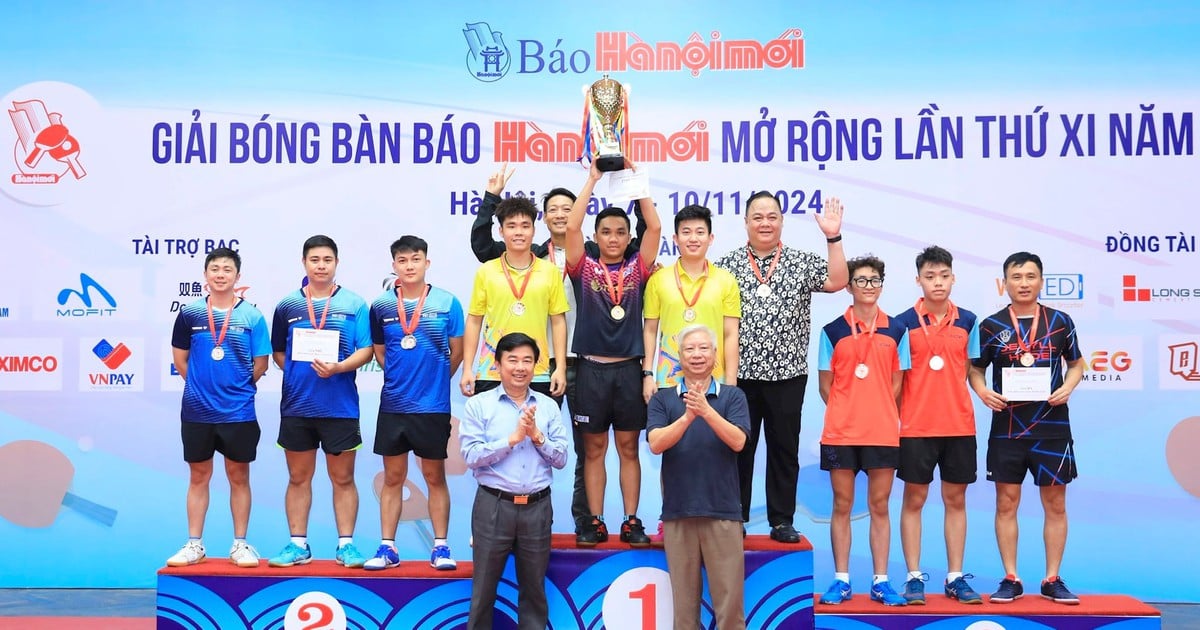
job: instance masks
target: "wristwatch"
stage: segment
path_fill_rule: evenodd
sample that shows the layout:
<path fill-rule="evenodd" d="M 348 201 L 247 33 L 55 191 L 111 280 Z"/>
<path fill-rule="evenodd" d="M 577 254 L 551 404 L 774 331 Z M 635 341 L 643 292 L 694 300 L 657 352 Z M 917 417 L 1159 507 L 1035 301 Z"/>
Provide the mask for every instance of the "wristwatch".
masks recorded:
<path fill-rule="evenodd" d="M 645 377 L 652 377 L 655 375 L 653 371 L 649 370 L 643 370 L 642 372 L 642 376 Z"/>
<path fill-rule="evenodd" d="M 531 436 L 531 440 L 535 446 L 539 447 L 544 445 L 546 440 L 545 434 L 542 434 L 540 440 L 539 440 Z"/>

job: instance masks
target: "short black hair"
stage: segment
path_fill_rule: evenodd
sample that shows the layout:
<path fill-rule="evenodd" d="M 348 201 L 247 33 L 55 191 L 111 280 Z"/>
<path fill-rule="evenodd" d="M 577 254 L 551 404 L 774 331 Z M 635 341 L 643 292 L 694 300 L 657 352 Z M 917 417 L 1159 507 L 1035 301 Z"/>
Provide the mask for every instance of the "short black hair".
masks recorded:
<path fill-rule="evenodd" d="M 705 222 L 708 232 L 712 232 L 712 214 L 710 210 L 703 206 L 693 204 L 684 207 L 674 216 L 674 225 L 676 235 L 682 222 L 690 220 L 702 220 Z"/>
<path fill-rule="evenodd" d="M 883 261 L 877 257 L 871 254 L 862 256 L 848 260 L 847 264 L 849 275 L 852 278 L 855 271 L 863 267 L 867 267 L 872 269 L 879 273 L 880 279 L 883 280 L 885 275 L 885 265 Z"/>
<path fill-rule="evenodd" d="M 1037 268 L 1039 275 L 1043 275 L 1043 266 L 1042 261 L 1038 255 L 1025 251 L 1014 253 L 1007 257 L 1003 264 L 1003 275 L 1007 277 L 1007 271 L 1012 267 L 1024 265 L 1029 262 L 1033 262 Z"/>
<path fill-rule="evenodd" d="M 602 210 L 597 216 L 595 220 L 595 230 L 598 231 L 602 220 L 611 217 L 619 217 L 624 220 L 627 230 L 632 226 L 625 211 L 619 208 L 610 206 Z"/>
<path fill-rule="evenodd" d="M 919 273 L 924 265 L 931 264 L 942 264 L 952 268 L 953 256 L 949 251 L 939 246 L 931 245 L 919 253 L 915 260 L 916 268 Z"/>
<path fill-rule="evenodd" d="M 533 222 L 537 222 L 537 210 L 535 205 L 527 198 L 518 196 L 514 196 L 506 199 L 497 204 L 495 216 L 498 223 L 502 225 L 510 216 L 526 216 Z"/>
<path fill-rule="evenodd" d="M 745 209 L 746 213 L 748 214 L 752 202 L 758 199 L 768 198 L 774 201 L 776 206 L 780 208 L 780 212 L 782 213 L 782 207 L 778 198 L 773 192 L 766 190 L 760 190 L 749 197 L 746 202 Z"/>
<path fill-rule="evenodd" d="M 566 188 L 561 187 L 557 187 L 544 194 L 542 200 L 543 212 L 545 212 L 548 206 L 549 199 L 556 196 L 566 196 L 574 203 L 577 199 L 576 194 Z"/>
<path fill-rule="evenodd" d="M 306 240 L 303 245 L 302 258 L 307 256 L 310 250 L 319 247 L 327 247 L 331 249 L 336 259 L 338 256 L 338 248 L 333 239 L 325 235 L 314 235 Z"/>
<path fill-rule="evenodd" d="M 535 340 L 527 334 L 518 332 L 513 332 L 505 335 L 498 341 L 495 347 L 495 356 L 498 364 L 505 353 L 513 351 L 522 346 L 532 347 L 535 364 L 540 358 L 540 350 Z"/>
<path fill-rule="evenodd" d="M 393 258 L 398 254 L 404 252 L 420 252 L 426 254 L 428 253 L 428 243 L 423 239 L 419 237 L 411 235 L 405 235 L 392 243 L 390 247 L 390 251 Z"/>
<path fill-rule="evenodd" d="M 237 251 L 227 247 L 221 247 L 213 250 L 207 254 L 204 263 L 205 270 L 213 260 L 224 258 L 228 258 L 234 261 L 236 271 L 240 274 L 241 262 L 241 258 Z"/>

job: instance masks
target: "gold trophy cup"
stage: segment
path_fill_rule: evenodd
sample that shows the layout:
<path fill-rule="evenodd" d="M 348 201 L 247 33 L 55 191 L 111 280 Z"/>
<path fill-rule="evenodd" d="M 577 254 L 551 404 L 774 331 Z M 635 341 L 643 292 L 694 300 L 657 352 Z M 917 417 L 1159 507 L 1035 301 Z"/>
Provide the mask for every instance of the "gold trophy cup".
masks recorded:
<path fill-rule="evenodd" d="M 588 156 L 595 162 L 599 171 L 603 172 L 624 170 L 625 166 L 625 149 L 627 145 L 627 114 L 628 92 L 619 82 L 610 78 L 606 74 L 586 89 L 585 96 L 584 138 L 588 151 Z"/>

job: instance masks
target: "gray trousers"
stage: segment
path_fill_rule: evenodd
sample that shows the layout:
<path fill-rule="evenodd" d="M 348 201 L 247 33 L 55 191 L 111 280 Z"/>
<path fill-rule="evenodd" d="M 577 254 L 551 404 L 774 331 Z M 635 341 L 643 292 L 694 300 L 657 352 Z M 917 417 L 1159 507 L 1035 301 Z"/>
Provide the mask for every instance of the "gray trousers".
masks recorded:
<path fill-rule="evenodd" d="M 700 626 L 700 611 L 702 595 L 702 568 L 706 569 L 717 628 L 721 630 L 744 630 L 746 626 L 744 612 L 744 587 L 745 563 L 741 523 L 731 520 L 695 517 L 664 521 L 664 544 L 669 576 L 673 594 L 674 630 L 698 630 Z"/>
<path fill-rule="evenodd" d="M 517 627 L 522 630 L 545 630 L 548 623 L 548 605 L 545 590 L 545 581 L 551 549 L 552 504 L 550 495 L 528 505 L 516 505 L 478 488 L 472 509 L 473 569 L 471 600 L 467 627 L 471 630 L 492 630 L 499 582 L 510 553 L 514 555 L 518 593 Z"/>

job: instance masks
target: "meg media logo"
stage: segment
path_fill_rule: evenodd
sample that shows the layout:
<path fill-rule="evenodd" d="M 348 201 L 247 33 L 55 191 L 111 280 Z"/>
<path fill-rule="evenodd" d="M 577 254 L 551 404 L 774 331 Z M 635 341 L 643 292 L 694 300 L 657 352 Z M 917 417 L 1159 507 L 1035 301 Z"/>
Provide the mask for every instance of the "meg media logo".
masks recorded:
<path fill-rule="evenodd" d="M 494 82 L 504 77 L 511 65 L 511 54 L 504 42 L 503 35 L 500 31 L 494 31 L 485 21 L 484 22 L 467 23 L 462 31 L 469 48 L 466 59 L 467 68 L 471 75 L 479 81 Z"/>

